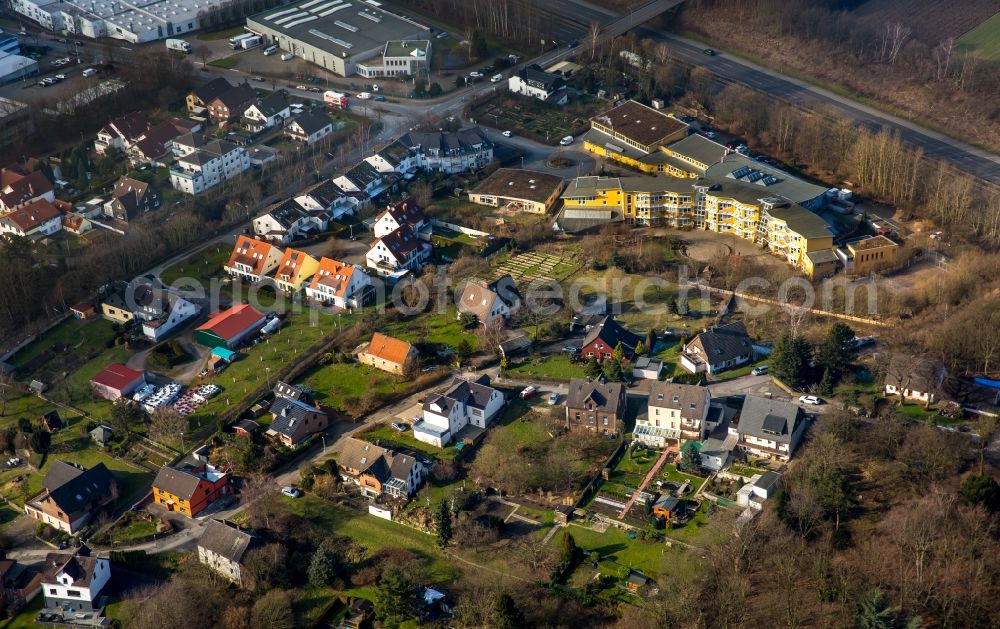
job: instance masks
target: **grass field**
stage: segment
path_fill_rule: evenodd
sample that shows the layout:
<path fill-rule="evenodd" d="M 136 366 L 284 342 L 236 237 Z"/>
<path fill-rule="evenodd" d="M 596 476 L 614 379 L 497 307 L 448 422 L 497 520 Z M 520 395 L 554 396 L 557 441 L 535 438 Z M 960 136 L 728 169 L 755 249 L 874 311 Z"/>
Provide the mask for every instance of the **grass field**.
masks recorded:
<path fill-rule="evenodd" d="M 959 46 L 976 54 L 994 60 L 1000 60 L 1000 12 L 961 36 L 958 40 Z"/>
<path fill-rule="evenodd" d="M 457 311 L 453 305 L 449 305 L 446 311 L 438 313 L 425 313 L 413 318 L 385 325 L 380 331 L 385 334 L 412 343 L 424 342 L 444 344 L 455 346 L 464 338 L 475 348 L 477 344 L 477 338 L 473 331 L 464 329 L 457 319 Z"/>
<path fill-rule="evenodd" d="M 363 395 L 367 390 L 372 390 L 381 395 L 393 392 L 401 383 L 400 379 L 376 368 L 358 363 L 333 363 L 326 365 L 319 365 L 310 370 L 299 382 L 316 392 L 317 399 L 323 404 L 342 411 L 343 398 Z"/>
<path fill-rule="evenodd" d="M 224 276 L 223 266 L 228 260 L 233 248 L 227 246 L 217 245 L 196 253 L 190 257 L 177 263 L 163 271 L 160 278 L 165 285 L 172 285 L 181 278 L 190 278 L 206 286 L 212 278 L 220 278 Z"/>
<path fill-rule="evenodd" d="M 458 455 L 454 447 L 437 448 L 429 444 L 416 440 L 411 430 L 403 434 L 384 424 L 377 424 L 374 428 L 359 435 L 363 439 L 370 442 L 377 442 L 383 447 L 402 450 L 411 450 L 434 459 L 445 460 L 452 460 Z"/>
<path fill-rule="evenodd" d="M 231 56 L 218 59 L 209 62 L 207 65 L 224 69 L 232 69 L 236 67 L 240 60 L 236 55 Z"/>
<path fill-rule="evenodd" d="M 584 378 L 584 363 L 572 363 L 569 354 L 559 354 L 550 354 L 540 358 L 531 358 L 520 364 L 509 367 L 506 372 L 509 377 L 518 378 L 535 378 L 553 380 L 567 381 L 573 378 Z"/>
<path fill-rule="evenodd" d="M 681 548 L 632 539 L 623 530 L 612 527 L 603 533 L 579 526 L 572 526 L 568 529 L 581 549 L 600 554 L 601 562 L 616 572 L 638 569 L 650 576 L 688 581 L 694 580 L 700 570 L 700 561 L 694 554 Z M 592 564 L 586 559 L 578 570 L 587 570 L 593 572 Z M 550 544 L 558 543 L 559 533 Z"/>
<path fill-rule="evenodd" d="M 112 323 L 104 319 L 80 320 L 69 318 L 44 334 L 38 339 L 17 353 L 11 361 L 16 368 L 23 368 L 46 352 L 60 348 L 64 348 L 60 355 L 70 354 L 77 358 L 84 358 L 105 349 L 107 342 L 115 336 Z M 30 372 L 24 376 L 31 376 Z"/>

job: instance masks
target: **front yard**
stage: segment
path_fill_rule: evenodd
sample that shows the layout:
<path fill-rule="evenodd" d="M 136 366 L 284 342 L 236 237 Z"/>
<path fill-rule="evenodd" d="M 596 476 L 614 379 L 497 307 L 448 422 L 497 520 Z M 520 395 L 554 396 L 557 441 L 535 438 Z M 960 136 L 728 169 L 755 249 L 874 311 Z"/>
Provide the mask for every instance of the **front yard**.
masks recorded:
<path fill-rule="evenodd" d="M 542 380 L 567 381 L 573 378 L 584 378 L 585 363 L 573 362 L 571 355 L 567 353 L 560 353 L 529 357 L 508 367 L 505 372 L 506 377 L 518 379 L 538 379 Z"/>
<path fill-rule="evenodd" d="M 368 390 L 380 395 L 384 395 L 395 392 L 397 388 L 405 386 L 405 382 L 401 378 L 370 366 L 354 362 L 334 362 L 327 364 L 317 365 L 308 371 L 297 383 L 304 385 L 316 393 L 315 397 L 322 405 L 343 411 L 343 402 L 345 398 L 363 396 Z"/>

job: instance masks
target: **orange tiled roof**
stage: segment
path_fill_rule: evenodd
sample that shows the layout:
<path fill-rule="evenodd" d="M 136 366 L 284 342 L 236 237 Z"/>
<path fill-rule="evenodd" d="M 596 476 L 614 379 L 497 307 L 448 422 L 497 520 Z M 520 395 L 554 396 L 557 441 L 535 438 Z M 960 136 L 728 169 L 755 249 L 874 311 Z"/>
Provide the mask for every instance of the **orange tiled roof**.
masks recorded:
<path fill-rule="evenodd" d="M 389 362 L 402 365 L 405 361 L 409 353 L 412 346 L 407 342 L 375 332 L 366 352 L 366 353 Z"/>
<path fill-rule="evenodd" d="M 344 297 L 346 289 L 354 272 L 354 265 L 345 263 L 331 258 L 323 257 L 317 270 L 310 284 L 311 288 L 316 289 L 321 285 L 330 286 L 334 291 L 337 296 Z"/>
<path fill-rule="evenodd" d="M 264 271 L 264 265 L 273 245 L 247 236 L 240 236 L 226 266 L 228 268 L 234 267 L 238 263 L 248 265 L 253 269 L 253 273 L 259 276 L 263 275 Z"/>
<path fill-rule="evenodd" d="M 280 279 L 280 276 L 285 274 L 289 275 L 288 283 L 296 283 L 303 271 L 303 262 L 308 258 L 312 258 L 306 252 L 290 248 L 285 250 L 284 255 L 275 272 L 275 277 Z"/>

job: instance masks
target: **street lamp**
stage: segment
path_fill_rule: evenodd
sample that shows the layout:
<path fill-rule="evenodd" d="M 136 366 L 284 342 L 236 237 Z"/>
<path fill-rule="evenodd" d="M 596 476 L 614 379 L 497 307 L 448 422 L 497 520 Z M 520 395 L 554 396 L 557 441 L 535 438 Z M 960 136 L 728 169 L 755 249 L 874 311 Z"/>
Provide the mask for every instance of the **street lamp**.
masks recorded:
<path fill-rule="evenodd" d="M 322 447 L 322 453 L 325 457 L 326 450 L 325 435 L 321 435 Z"/>

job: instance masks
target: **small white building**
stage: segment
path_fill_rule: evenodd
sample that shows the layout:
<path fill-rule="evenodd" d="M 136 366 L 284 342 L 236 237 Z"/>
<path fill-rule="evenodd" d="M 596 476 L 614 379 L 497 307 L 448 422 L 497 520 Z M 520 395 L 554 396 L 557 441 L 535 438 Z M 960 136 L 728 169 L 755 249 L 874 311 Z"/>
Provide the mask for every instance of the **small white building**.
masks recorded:
<path fill-rule="evenodd" d="M 255 133 L 282 125 L 291 115 L 289 106 L 284 95 L 281 91 L 275 91 L 247 107 L 243 114 L 243 123 L 248 130 Z"/>
<path fill-rule="evenodd" d="M 372 285 L 371 279 L 359 265 L 349 264 L 330 258 L 325 257 L 320 260 L 318 269 L 305 289 L 306 296 L 316 302 L 344 309 L 361 307 L 366 289 Z"/>
<path fill-rule="evenodd" d="M 444 393 L 430 396 L 423 404 L 423 418 L 414 424 L 414 436 L 417 440 L 439 447 L 443 447 L 451 443 L 462 430 L 470 425 L 484 431 L 502 411 L 505 401 L 504 396 L 500 391 L 489 386 L 489 377 L 484 375 L 473 382 L 456 377 Z"/>
<path fill-rule="evenodd" d="M 552 102 L 558 105 L 564 105 L 569 100 L 565 89 L 566 84 L 562 76 L 544 71 L 535 63 L 519 70 L 516 74 L 508 79 L 508 87 L 510 92 L 532 97 L 542 101 Z"/>
<path fill-rule="evenodd" d="M 333 132 L 333 122 L 325 110 L 320 109 L 305 112 L 292 119 L 285 127 L 285 135 L 294 140 L 310 146 Z"/>
<path fill-rule="evenodd" d="M 768 471 L 763 474 L 754 475 L 737 493 L 737 504 L 741 506 L 748 507 L 758 510 L 762 510 L 764 502 L 775 494 L 780 484 L 781 478 L 781 474 L 774 471 Z"/>
<path fill-rule="evenodd" d="M 430 244 L 420 240 L 409 225 L 405 224 L 394 231 L 373 241 L 366 257 L 367 266 L 383 276 L 389 276 L 401 271 L 416 271 L 423 267 L 429 259 L 432 249 Z"/>
<path fill-rule="evenodd" d="M 93 612 L 103 608 L 101 592 L 111 577 L 110 561 L 106 558 L 90 555 L 87 547 L 82 547 L 73 553 L 48 553 L 41 569 L 45 609 L 54 610 L 68 610 L 72 609 L 76 612 Z"/>

